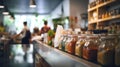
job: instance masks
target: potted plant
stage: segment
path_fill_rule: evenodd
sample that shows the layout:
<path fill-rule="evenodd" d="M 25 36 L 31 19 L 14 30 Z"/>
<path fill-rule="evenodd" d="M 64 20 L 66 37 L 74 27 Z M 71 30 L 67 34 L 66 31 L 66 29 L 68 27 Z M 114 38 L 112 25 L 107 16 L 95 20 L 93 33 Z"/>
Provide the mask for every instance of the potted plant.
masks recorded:
<path fill-rule="evenodd" d="M 48 33 L 48 45 L 53 46 L 52 43 L 53 45 L 52 39 L 53 39 L 55 34 L 53 30 L 49 30 Z"/>

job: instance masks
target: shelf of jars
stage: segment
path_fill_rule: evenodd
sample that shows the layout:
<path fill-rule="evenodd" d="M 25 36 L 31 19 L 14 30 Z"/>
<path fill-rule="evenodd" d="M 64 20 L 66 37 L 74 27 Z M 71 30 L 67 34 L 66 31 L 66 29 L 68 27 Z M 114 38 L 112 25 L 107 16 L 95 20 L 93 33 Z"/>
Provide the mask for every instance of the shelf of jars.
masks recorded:
<path fill-rule="evenodd" d="M 91 62 L 79 57 L 79 56 L 72 54 L 68 52 L 62 50 L 62 49 L 51 47 L 53 46 L 49 45 L 37 40 L 36 42 L 39 44 L 36 44 L 34 43 L 38 49 L 37 50 L 41 57 L 46 61 L 47 61 L 48 65 L 49 63 L 51 67 L 71 67 L 76 66 L 80 67 L 78 66 L 83 67 L 89 67 L 87 66 L 92 67 L 102 67 L 100 66 L 102 65 Z"/>
<path fill-rule="evenodd" d="M 89 24 L 93 24 L 99 22 L 103 22 L 112 20 L 119 19 L 120 17 L 120 13 L 119 15 L 115 15 L 115 16 L 108 17 L 101 19 L 89 21 L 88 25 Z"/>
<path fill-rule="evenodd" d="M 89 12 L 95 10 L 98 8 L 105 6 L 112 3 L 116 1 L 117 0 L 97 0 L 93 2 L 89 5 L 88 13 Z M 96 4 L 97 4 L 97 5 L 96 6 Z"/>
<path fill-rule="evenodd" d="M 97 22 L 103 22 L 112 20 L 120 18 L 120 15 L 115 15 L 117 16 L 113 16 L 106 18 L 97 20 L 99 21 Z"/>

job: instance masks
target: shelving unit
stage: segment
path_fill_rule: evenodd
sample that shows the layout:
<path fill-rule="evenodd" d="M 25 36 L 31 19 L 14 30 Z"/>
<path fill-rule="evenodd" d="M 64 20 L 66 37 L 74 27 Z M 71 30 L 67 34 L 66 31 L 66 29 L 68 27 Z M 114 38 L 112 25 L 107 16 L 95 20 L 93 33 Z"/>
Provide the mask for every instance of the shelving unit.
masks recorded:
<path fill-rule="evenodd" d="M 115 15 L 117 16 L 114 16 L 102 19 L 99 19 L 98 22 L 101 22 L 108 21 L 120 18 L 120 15 Z"/>
<path fill-rule="evenodd" d="M 116 1 L 117 0 L 110 0 L 110 1 L 100 4 L 94 7 L 88 9 L 88 12 L 92 11 L 99 8 L 107 5 L 112 3 Z"/>
<path fill-rule="evenodd" d="M 108 8 L 103 8 L 107 6 L 112 7 L 111 5 L 115 4 L 116 5 L 115 2 L 120 2 L 119 0 L 109 0 L 93 7 L 90 8 L 88 8 L 88 23 L 89 25 L 88 25 L 89 27 L 88 28 L 90 31 L 92 29 L 100 28 L 98 27 L 101 22 L 103 22 L 104 25 L 104 22 L 112 21 L 112 20 L 115 20 L 120 18 L 120 14 L 117 15 L 114 15 L 114 16 L 109 16 L 109 17 L 106 17 L 101 19 L 101 18 L 99 18 L 100 14 L 103 13 L 105 11 L 106 13 Z M 94 28 L 90 26 L 96 25 L 96 27 Z M 102 8 L 104 11 L 102 11 Z M 96 16 L 95 16 L 96 13 Z M 89 5 L 89 6 L 91 6 Z M 101 10 L 101 11 L 100 10 Z"/>

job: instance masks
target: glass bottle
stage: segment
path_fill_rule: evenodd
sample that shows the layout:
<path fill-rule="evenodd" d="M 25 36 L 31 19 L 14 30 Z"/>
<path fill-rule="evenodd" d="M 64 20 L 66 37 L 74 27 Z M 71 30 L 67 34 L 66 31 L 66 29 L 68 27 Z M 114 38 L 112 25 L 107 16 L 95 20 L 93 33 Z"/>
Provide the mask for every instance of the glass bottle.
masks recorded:
<path fill-rule="evenodd" d="M 78 57 L 82 57 L 83 51 L 83 47 L 85 43 L 85 38 L 87 37 L 83 36 L 79 36 L 78 39 L 77 43 L 76 41 L 75 51 L 75 55 L 80 56 Z"/>
<path fill-rule="evenodd" d="M 98 37 L 96 36 L 91 35 L 93 36 L 87 36 L 87 39 L 83 47 L 83 58 L 88 60 L 95 61 L 96 61 L 97 57 L 98 45 Z"/>
<path fill-rule="evenodd" d="M 109 36 L 105 37 L 101 37 L 101 43 L 99 47 L 98 46 L 98 50 L 97 59 L 98 63 L 102 64 L 104 66 L 109 66 L 114 65 L 114 51 L 115 53 L 114 48 L 113 38 Z"/>
<path fill-rule="evenodd" d="M 118 67 L 120 67 L 120 35 L 118 39 L 118 44 L 115 48 L 115 65 Z"/>

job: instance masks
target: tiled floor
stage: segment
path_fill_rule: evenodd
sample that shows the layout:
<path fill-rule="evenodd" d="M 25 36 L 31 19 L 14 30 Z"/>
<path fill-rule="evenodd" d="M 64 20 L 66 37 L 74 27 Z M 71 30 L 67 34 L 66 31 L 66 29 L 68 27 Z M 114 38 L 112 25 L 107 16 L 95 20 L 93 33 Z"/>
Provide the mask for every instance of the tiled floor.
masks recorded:
<path fill-rule="evenodd" d="M 33 50 L 33 45 L 32 44 L 28 46 L 19 44 L 15 44 L 10 46 L 9 45 L 8 51 L 4 54 L 8 56 L 1 57 L 2 62 L 0 62 L 0 67 L 34 67 L 34 59 L 33 55 L 34 57 L 33 52 L 34 48 Z"/>

